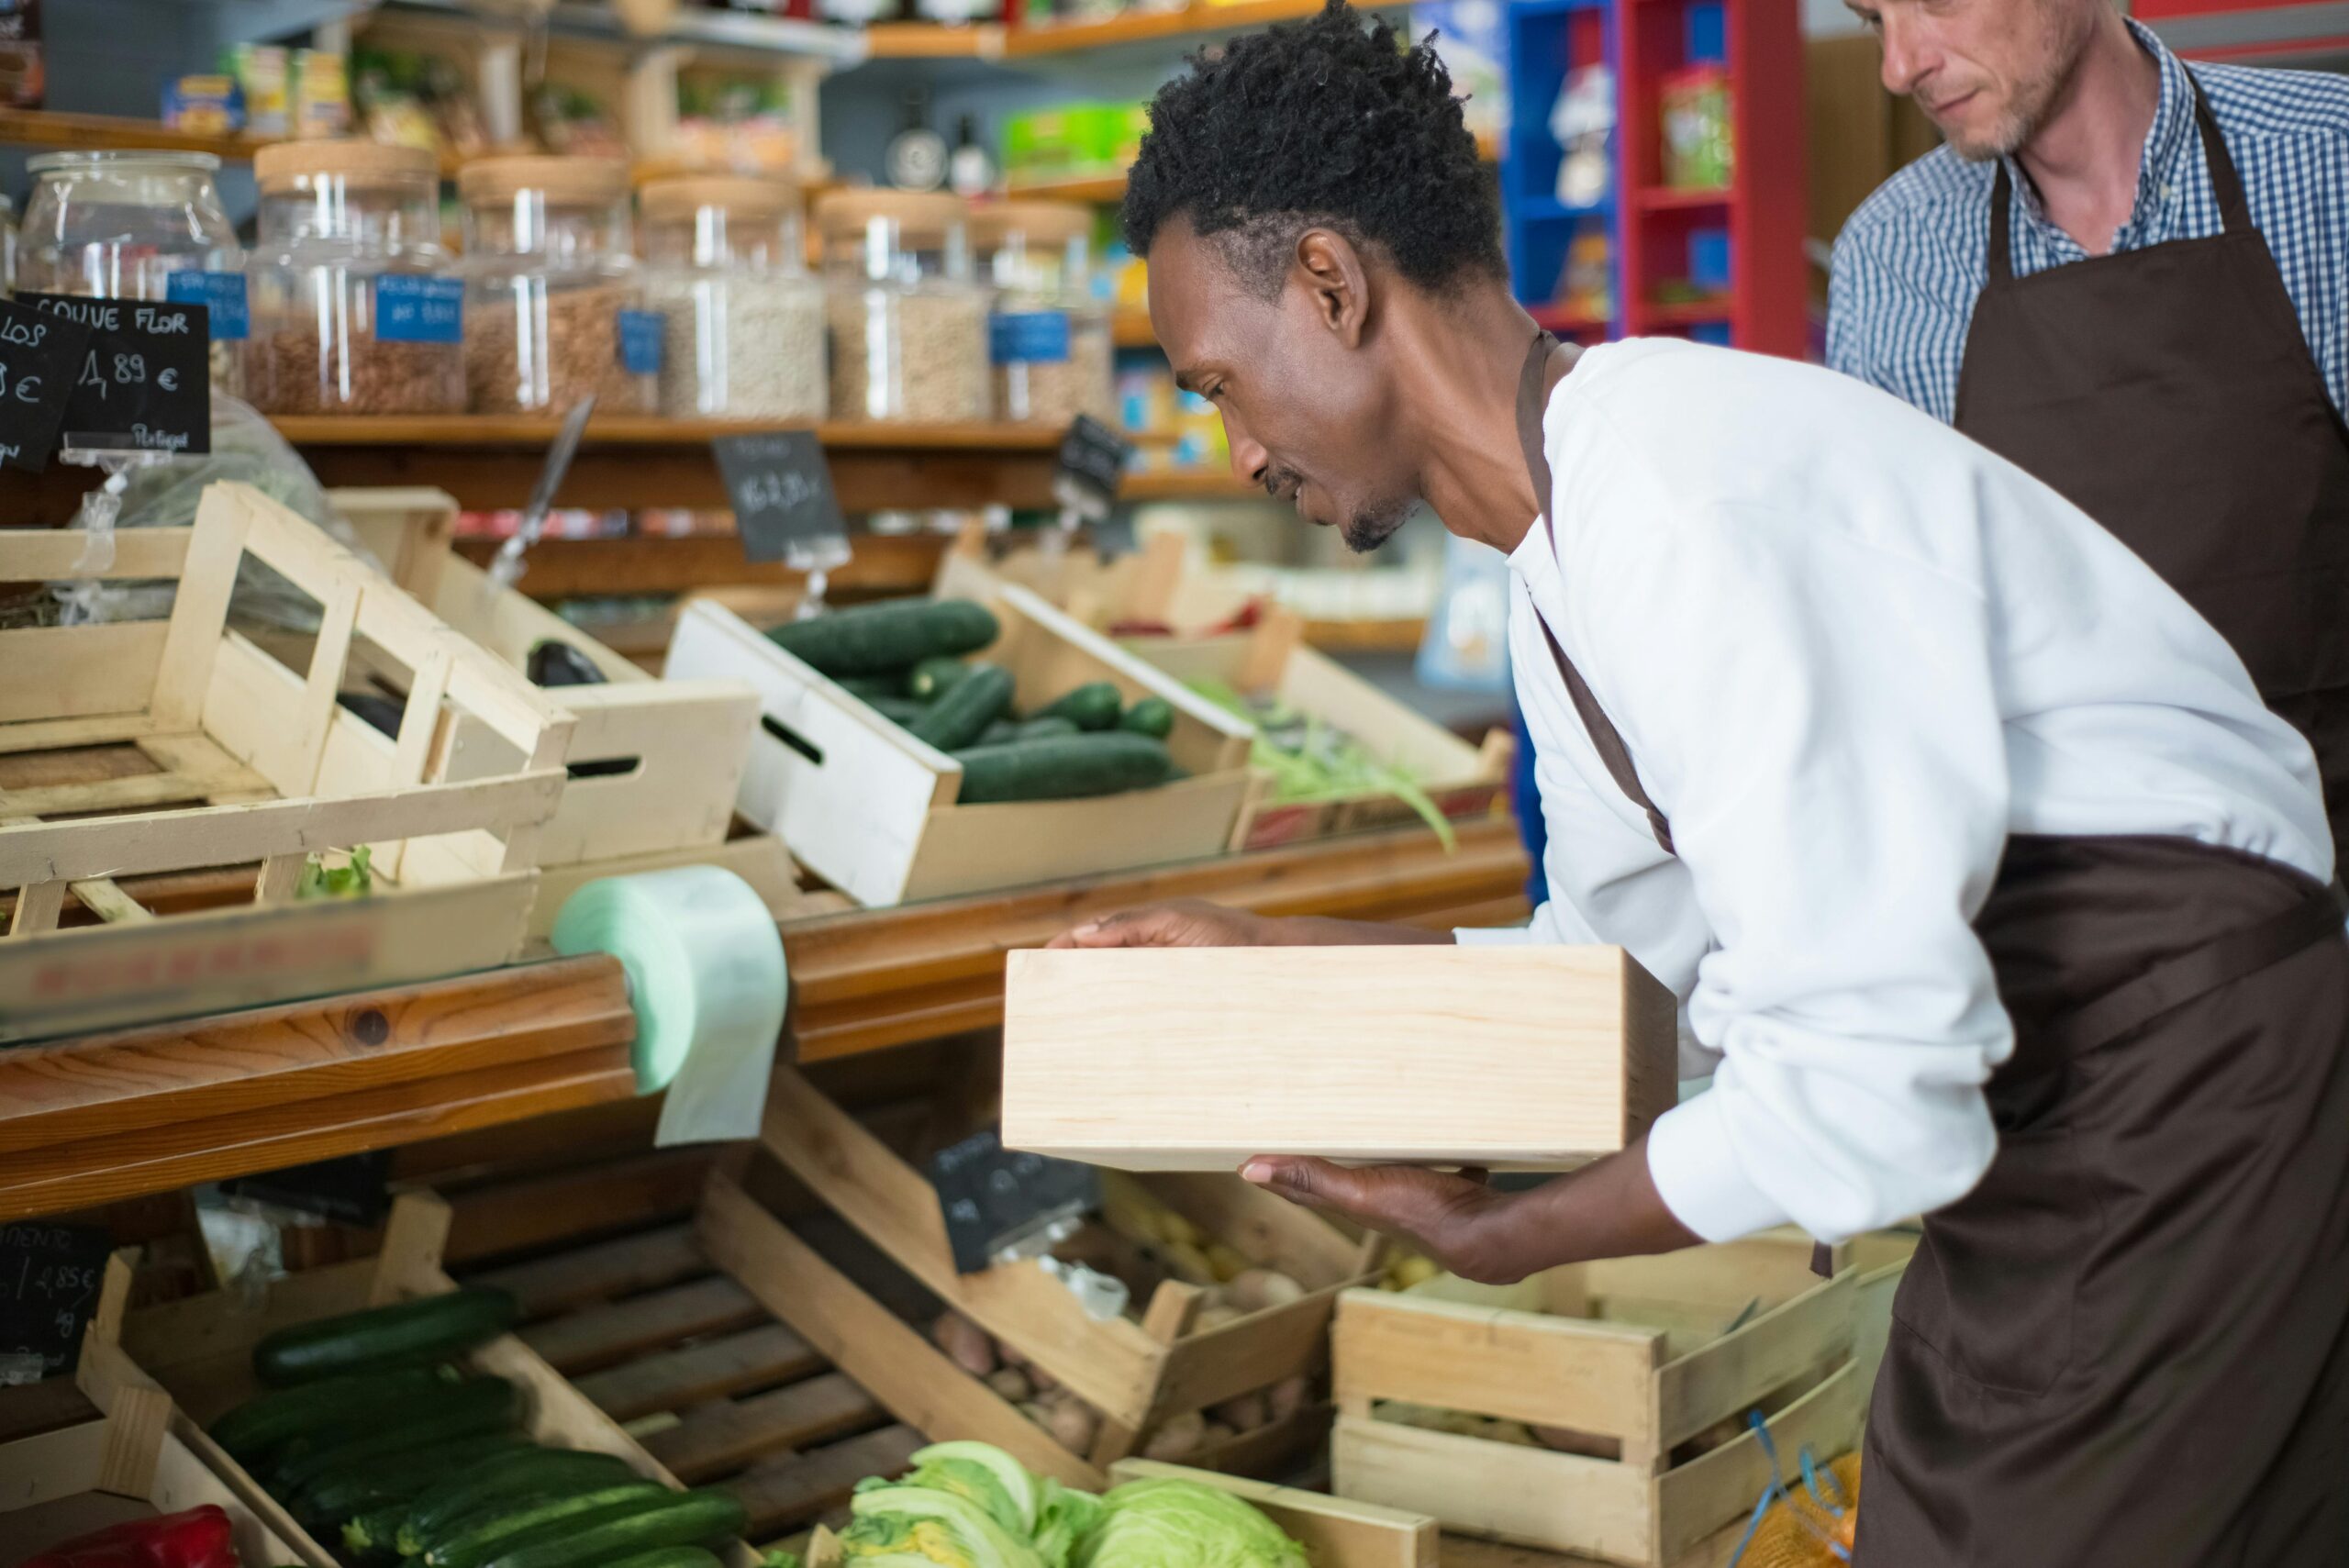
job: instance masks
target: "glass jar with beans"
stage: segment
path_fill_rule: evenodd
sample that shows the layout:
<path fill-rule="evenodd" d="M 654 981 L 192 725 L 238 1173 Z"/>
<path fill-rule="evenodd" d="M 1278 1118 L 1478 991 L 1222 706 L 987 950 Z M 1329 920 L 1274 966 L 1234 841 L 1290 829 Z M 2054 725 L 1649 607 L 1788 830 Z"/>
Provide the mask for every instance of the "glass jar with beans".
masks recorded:
<path fill-rule="evenodd" d="M 815 220 L 821 239 L 831 345 L 830 415 L 834 419 L 930 423 L 984 421 L 991 417 L 992 387 L 988 357 L 987 292 L 974 277 L 963 200 L 951 195 L 876 190 L 831 192 L 818 203 Z"/>
<path fill-rule="evenodd" d="M 1108 307 L 1092 295 L 1090 261 L 1091 211 L 1079 204 L 1015 201 L 998 204 L 975 214 L 972 231 L 981 275 L 994 286 L 989 337 L 995 417 L 1002 420 L 1066 426 L 1081 414 L 1115 426 L 1114 357 Z"/>
<path fill-rule="evenodd" d="M 660 312 L 665 323 L 665 342 L 659 379 L 661 413 L 673 417 L 743 417 L 813 423 L 825 417 L 828 404 L 825 291 L 805 267 L 796 194 L 782 182 L 735 176 L 691 176 L 655 181 L 639 195 L 646 306 Z"/>

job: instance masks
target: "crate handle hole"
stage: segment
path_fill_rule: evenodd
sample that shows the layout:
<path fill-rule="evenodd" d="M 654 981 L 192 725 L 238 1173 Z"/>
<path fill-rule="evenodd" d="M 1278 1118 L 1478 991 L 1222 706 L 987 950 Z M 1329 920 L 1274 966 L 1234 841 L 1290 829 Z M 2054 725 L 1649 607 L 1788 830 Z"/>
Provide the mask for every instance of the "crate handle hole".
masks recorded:
<path fill-rule="evenodd" d="M 615 779 L 632 777 L 643 772 L 643 758 L 638 756 L 594 760 L 568 764 L 565 772 L 570 780 Z"/>
<path fill-rule="evenodd" d="M 824 754 L 818 747 L 769 715 L 762 714 L 760 722 L 765 732 L 799 754 L 811 763 L 819 766 L 824 762 Z"/>

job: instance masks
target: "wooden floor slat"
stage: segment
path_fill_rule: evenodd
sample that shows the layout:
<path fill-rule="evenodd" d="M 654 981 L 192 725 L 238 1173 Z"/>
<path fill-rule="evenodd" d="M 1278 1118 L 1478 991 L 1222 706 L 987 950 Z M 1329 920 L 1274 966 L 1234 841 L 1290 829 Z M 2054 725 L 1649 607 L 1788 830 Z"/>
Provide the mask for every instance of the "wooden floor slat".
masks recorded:
<path fill-rule="evenodd" d="M 680 1426 L 646 1437 L 645 1447 L 680 1479 L 692 1485 L 739 1469 L 765 1455 L 803 1447 L 886 1420 L 886 1412 L 855 1384 L 836 1372 L 740 1400 L 716 1402 L 688 1413 Z"/>
<path fill-rule="evenodd" d="M 715 1156 L 708 1146 L 691 1146 L 596 1163 L 451 1195 L 451 1223 L 444 1260 L 451 1267 L 584 1236 L 684 1217 L 693 1211 Z"/>
<path fill-rule="evenodd" d="M 727 1485 L 741 1502 L 749 1517 L 747 1538 L 758 1541 L 786 1532 L 848 1501 L 857 1482 L 870 1475 L 895 1475 L 902 1472 L 913 1452 L 926 1445 L 926 1439 L 907 1426 L 895 1425 L 810 1452 L 775 1459 L 755 1467 Z"/>
<path fill-rule="evenodd" d="M 768 1323 L 738 1334 L 662 1352 L 574 1379 L 578 1390 L 617 1421 L 626 1422 L 656 1412 L 681 1410 L 706 1401 L 813 1374 L 828 1363 L 796 1334 L 780 1324 Z"/>
<path fill-rule="evenodd" d="M 693 1240 L 689 1226 L 671 1226 L 528 1262 L 487 1271 L 470 1276 L 467 1284 L 505 1289 L 515 1295 L 526 1323 L 561 1312 L 659 1287 L 709 1272 Z"/>
<path fill-rule="evenodd" d="M 519 1337 L 559 1372 L 568 1374 L 609 1367 L 644 1351 L 668 1346 L 698 1335 L 728 1332 L 764 1321 L 768 1315 L 737 1283 L 724 1276 L 715 1276 L 618 1303 L 595 1307 L 522 1329 Z"/>

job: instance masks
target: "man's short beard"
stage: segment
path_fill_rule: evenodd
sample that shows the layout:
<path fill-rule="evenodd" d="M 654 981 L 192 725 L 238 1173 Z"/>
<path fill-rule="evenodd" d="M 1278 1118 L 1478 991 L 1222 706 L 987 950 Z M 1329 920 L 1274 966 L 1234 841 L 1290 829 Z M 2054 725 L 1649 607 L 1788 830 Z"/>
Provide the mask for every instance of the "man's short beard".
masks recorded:
<path fill-rule="evenodd" d="M 1959 157 L 1972 162 L 1984 162 L 2015 154 L 2039 133 L 2053 115 L 2070 84 L 2087 43 L 2087 28 L 2080 28 L 2050 55 L 2051 65 L 2039 75 L 2021 84 L 2007 114 L 1981 142 L 1964 142 L 1950 138 L 1949 146 Z"/>
<path fill-rule="evenodd" d="M 1386 542 L 1400 529 L 1410 515 L 1413 505 L 1407 503 L 1389 503 L 1383 507 L 1357 512 L 1341 528 L 1341 538 L 1350 550 L 1360 554 L 1368 554 Z"/>

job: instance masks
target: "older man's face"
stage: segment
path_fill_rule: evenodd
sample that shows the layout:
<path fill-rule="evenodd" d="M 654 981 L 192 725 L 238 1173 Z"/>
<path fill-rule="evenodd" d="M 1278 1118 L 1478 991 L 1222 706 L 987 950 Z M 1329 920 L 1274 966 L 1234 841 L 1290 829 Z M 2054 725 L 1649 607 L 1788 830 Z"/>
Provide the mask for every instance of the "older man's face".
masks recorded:
<path fill-rule="evenodd" d="M 2057 105 L 2104 0 L 1845 0 L 1850 8 L 1876 32 L 1883 46 L 1882 80 L 1887 91 L 1914 98 L 1960 156 L 1978 161 L 2012 153 L 2030 140 Z"/>

